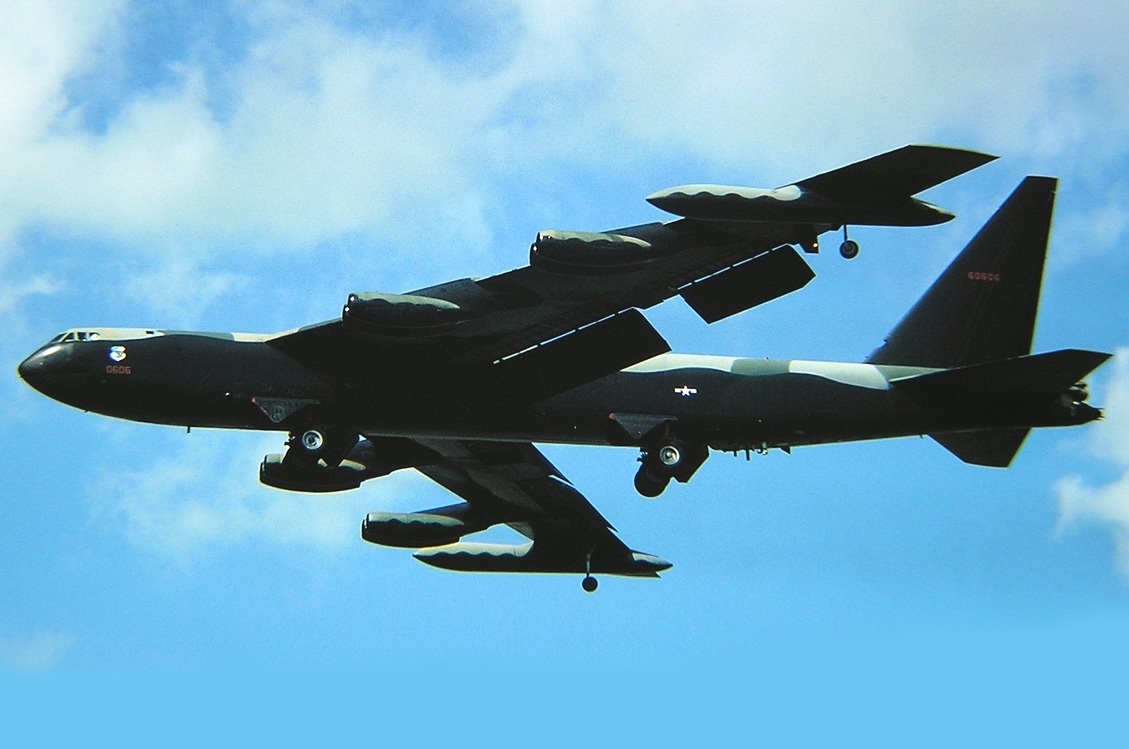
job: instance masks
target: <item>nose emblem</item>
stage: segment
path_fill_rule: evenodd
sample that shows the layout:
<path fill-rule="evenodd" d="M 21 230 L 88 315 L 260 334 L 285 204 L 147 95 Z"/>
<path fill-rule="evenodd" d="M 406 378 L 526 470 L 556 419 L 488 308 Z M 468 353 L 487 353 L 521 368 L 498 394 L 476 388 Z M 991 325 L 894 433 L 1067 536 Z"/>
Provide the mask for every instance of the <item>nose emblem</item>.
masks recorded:
<path fill-rule="evenodd" d="M 125 346 L 110 346 L 109 354 L 109 358 L 115 362 L 121 362 L 127 358 L 127 354 Z"/>

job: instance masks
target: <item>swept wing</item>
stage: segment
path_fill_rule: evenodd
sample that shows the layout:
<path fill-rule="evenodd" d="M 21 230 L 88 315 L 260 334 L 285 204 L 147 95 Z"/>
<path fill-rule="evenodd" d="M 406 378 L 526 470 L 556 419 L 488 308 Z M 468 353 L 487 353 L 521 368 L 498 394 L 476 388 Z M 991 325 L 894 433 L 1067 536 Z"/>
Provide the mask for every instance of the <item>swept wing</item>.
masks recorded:
<path fill-rule="evenodd" d="M 814 248 L 814 236 L 843 222 L 828 220 L 826 209 L 791 207 L 786 221 L 736 215 L 727 221 L 704 220 L 687 210 L 688 218 L 596 233 L 549 231 L 538 233 L 526 266 L 483 279 L 462 279 L 401 294 L 357 294 L 350 297 L 341 318 L 275 336 L 269 344 L 324 371 L 368 371 L 398 358 L 417 370 L 455 370 L 479 392 L 485 383 L 498 383 L 508 389 L 522 383 L 538 383 L 527 393 L 531 399 L 559 392 L 669 351 L 669 346 L 639 312 L 678 294 L 707 322 L 719 320 L 803 287 L 815 274 L 792 245 Z M 856 207 L 908 200 L 910 194 L 958 175 L 993 158 L 972 152 L 931 146 L 910 146 L 795 183 L 801 188 Z M 581 360 L 584 368 L 567 367 Z"/>
<path fill-rule="evenodd" d="M 415 557 L 432 566 L 461 571 L 607 574 L 652 577 L 672 565 L 658 557 L 629 549 L 618 537 L 610 524 L 541 452 L 529 443 L 422 439 L 414 441 L 432 455 L 415 468 L 463 499 L 465 504 L 408 514 L 370 513 L 362 528 L 362 536 L 371 542 L 393 546 L 424 546 L 430 538 L 440 542 L 455 541 L 417 551 Z M 527 544 L 515 546 L 461 542 L 461 537 L 503 522 L 531 540 Z"/>

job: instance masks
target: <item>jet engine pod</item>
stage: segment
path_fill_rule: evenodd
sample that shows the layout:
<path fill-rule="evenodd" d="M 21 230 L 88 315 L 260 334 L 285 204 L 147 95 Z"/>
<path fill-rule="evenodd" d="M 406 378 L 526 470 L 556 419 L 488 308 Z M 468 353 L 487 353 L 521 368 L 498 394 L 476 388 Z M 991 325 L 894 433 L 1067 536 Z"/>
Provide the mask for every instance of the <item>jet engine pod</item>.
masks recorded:
<path fill-rule="evenodd" d="M 342 312 L 342 319 L 346 326 L 380 335 L 403 336 L 425 336 L 444 332 L 469 318 L 469 314 L 457 304 L 444 300 L 425 296 L 376 293 L 354 293 L 349 296 Z"/>
<path fill-rule="evenodd" d="M 379 512 L 369 513 L 362 523 L 361 535 L 365 541 L 379 545 L 406 548 L 421 548 L 447 545 L 460 540 L 462 536 L 483 529 L 480 525 L 469 525 L 465 518 L 457 517 L 455 513 L 445 514 L 445 509 L 412 513 L 393 513 Z"/>
<path fill-rule="evenodd" d="M 530 266 L 550 272 L 574 275 L 609 275 L 637 270 L 653 259 L 654 253 L 650 243 L 634 237 L 615 234 L 547 230 L 539 233 L 530 250 Z"/>

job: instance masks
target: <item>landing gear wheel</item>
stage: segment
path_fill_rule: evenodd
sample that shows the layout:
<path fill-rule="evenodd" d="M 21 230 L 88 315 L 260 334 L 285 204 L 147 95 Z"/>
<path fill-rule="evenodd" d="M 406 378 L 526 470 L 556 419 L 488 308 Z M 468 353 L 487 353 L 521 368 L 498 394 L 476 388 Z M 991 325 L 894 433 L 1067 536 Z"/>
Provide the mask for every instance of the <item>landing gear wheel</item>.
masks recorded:
<path fill-rule="evenodd" d="M 585 592 L 592 593 L 596 591 L 598 587 L 598 583 L 597 579 L 589 575 L 582 580 L 582 587 Z"/>
<path fill-rule="evenodd" d="M 672 469 L 679 465 L 682 459 L 682 454 L 678 447 L 671 445 L 665 445 L 658 452 L 658 458 L 662 465 L 668 468 Z"/>
<path fill-rule="evenodd" d="M 634 485 L 638 493 L 647 498 L 652 499 L 661 495 L 668 485 L 670 480 L 669 476 L 658 478 L 654 477 L 651 473 L 645 466 L 641 466 L 634 478 Z"/>
<path fill-rule="evenodd" d="M 359 436 L 352 428 L 342 426 L 319 424 L 300 431 L 291 431 L 287 444 L 288 448 L 286 460 L 291 463 L 295 461 L 305 464 L 313 464 L 323 461 L 329 467 L 337 467 L 358 442 Z"/>
<path fill-rule="evenodd" d="M 322 433 L 315 429 L 311 429 L 304 432 L 300 437 L 300 443 L 303 449 L 311 454 L 315 454 L 319 452 L 324 445 L 325 439 Z"/>
<path fill-rule="evenodd" d="M 854 259 L 859 253 L 860 249 L 858 243 L 853 240 L 847 239 L 840 246 L 839 252 L 844 259 Z"/>

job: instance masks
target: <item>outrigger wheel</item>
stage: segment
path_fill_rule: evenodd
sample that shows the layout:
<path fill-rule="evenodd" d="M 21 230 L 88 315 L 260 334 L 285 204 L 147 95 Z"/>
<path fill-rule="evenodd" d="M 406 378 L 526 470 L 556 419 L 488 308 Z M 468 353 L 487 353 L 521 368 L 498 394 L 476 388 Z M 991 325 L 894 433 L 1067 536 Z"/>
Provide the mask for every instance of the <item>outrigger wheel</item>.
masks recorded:
<path fill-rule="evenodd" d="M 860 249 L 858 243 L 848 238 L 846 225 L 843 226 L 843 234 L 844 240 L 840 246 L 839 251 L 842 257 L 846 259 L 854 259 L 859 253 Z"/>
<path fill-rule="evenodd" d="M 598 583 L 597 579 L 591 576 L 591 551 L 585 556 L 585 576 L 582 582 L 582 587 L 585 592 L 592 593 L 596 591 L 598 587 Z"/>

